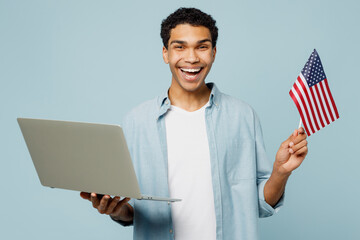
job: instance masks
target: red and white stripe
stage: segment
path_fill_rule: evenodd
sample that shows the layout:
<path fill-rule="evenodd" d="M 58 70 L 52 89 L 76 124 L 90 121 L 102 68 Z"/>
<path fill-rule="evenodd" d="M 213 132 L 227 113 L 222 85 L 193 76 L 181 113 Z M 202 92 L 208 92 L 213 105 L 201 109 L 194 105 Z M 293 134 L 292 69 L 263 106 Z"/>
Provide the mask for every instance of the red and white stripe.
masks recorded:
<path fill-rule="evenodd" d="M 309 88 L 304 77 L 301 72 L 289 93 L 295 104 L 300 114 L 303 124 L 308 136 L 323 128 L 327 125 L 339 118 L 339 114 L 331 93 L 329 87 L 327 79 L 325 79 L 317 84 Z"/>

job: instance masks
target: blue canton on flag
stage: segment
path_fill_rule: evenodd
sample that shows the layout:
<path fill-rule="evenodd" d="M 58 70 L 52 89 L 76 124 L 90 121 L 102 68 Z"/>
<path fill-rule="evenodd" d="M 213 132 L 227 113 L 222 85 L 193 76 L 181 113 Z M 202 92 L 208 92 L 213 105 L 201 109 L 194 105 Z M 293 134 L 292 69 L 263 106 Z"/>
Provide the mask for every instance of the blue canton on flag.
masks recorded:
<path fill-rule="evenodd" d="M 314 48 L 314 50 L 302 71 L 301 72 L 302 74 L 305 78 L 307 82 L 309 87 L 311 87 L 316 84 L 325 79 L 326 77 L 320 58 L 316 50 Z"/>

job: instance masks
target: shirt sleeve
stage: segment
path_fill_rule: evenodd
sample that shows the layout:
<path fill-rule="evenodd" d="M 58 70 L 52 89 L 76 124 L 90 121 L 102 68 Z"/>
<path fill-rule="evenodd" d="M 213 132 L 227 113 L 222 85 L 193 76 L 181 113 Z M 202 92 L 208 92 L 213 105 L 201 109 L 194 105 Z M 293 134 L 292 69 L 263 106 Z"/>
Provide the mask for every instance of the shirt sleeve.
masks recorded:
<path fill-rule="evenodd" d="M 264 192 L 264 187 L 267 181 L 268 180 L 264 180 L 258 185 L 259 201 L 259 217 L 262 218 L 272 216 L 273 214 L 278 212 L 283 204 L 284 200 L 284 193 L 276 205 L 273 207 L 270 205 L 265 201 Z"/>
<path fill-rule="evenodd" d="M 274 208 L 265 201 L 264 192 L 264 187 L 270 176 L 272 171 L 272 167 L 268 159 L 266 154 L 265 147 L 263 139 L 261 126 L 258 118 L 256 114 L 254 114 L 255 122 L 255 146 L 257 166 L 257 184 L 258 190 L 259 212 L 259 217 L 262 218 L 271 216 L 275 213 L 278 212 L 284 201 L 284 193 Z"/>

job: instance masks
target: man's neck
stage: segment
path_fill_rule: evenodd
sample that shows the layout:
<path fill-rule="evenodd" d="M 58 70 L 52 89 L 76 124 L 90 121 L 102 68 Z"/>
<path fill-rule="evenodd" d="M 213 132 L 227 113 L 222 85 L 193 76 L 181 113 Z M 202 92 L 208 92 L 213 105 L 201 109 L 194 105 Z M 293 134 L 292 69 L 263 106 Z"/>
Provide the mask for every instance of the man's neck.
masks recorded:
<path fill-rule="evenodd" d="M 190 112 L 195 111 L 199 109 L 205 105 L 209 100 L 209 98 L 211 91 L 206 85 L 205 83 L 198 89 L 194 91 L 190 92 L 173 83 L 170 87 L 168 93 L 172 105 L 179 107 L 185 110 Z"/>

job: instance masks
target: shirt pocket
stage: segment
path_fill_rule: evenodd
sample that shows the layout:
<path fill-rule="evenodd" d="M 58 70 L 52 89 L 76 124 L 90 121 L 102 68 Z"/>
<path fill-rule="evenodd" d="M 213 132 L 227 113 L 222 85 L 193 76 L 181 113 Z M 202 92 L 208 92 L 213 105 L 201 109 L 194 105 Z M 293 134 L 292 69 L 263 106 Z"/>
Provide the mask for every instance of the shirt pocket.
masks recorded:
<path fill-rule="evenodd" d="M 254 140 L 250 139 L 235 139 L 228 144 L 225 155 L 225 166 L 227 177 L 230 182 L 237 182 L 240 180 L 248 180 L 256 178 L 256 159 L 255 144 Z"/>

